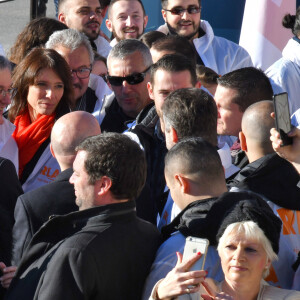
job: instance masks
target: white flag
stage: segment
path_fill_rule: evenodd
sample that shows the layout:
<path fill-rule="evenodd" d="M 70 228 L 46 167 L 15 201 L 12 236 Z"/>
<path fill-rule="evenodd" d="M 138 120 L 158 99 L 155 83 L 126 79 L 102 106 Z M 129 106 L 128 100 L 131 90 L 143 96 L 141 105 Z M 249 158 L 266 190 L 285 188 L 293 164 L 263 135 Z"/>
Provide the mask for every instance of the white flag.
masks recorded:
<path fill-rule="evenodd" d="M 265 70 L 277 60 L 281 58 L 282 54 L 281 53 L 285 45 L 292 36 L 291 30 L 283 27 L 282 24 L 282 20 L 285 14 L 289 13 L 294 16 L 296 9 L 296 0 L 246 0 L 246 1 L 242 26 L 240 40 L 239 44 L 246 49 L 249 53 L 255 66 Z"/>

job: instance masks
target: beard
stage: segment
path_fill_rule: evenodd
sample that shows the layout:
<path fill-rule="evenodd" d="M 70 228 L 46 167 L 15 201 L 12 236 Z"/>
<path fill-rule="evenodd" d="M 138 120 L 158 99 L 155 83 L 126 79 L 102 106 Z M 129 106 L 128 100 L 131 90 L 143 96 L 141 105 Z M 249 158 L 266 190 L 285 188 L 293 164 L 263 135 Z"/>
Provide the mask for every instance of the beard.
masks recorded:
<path fill-rule="evenodd" d="M 180 24 L 183 22 L 179 22 L 175 28 L 173 27 L 168 23 L 166 23 L 169 31 L 171 35 L 177 35 L 185 38 L 189 40 L 191 40 L 194 36 L 198 34 L 199 30 L 199 26 L 196 26 L 194 22 L 191 22 L 192 26 L 193 24 L 194 31 L 188 35 L 183 35 L 179 34 L 180 28 Z"/>
<path fill-rule="evenodd" d="M 116 37 L 117 42 L 122 41 L 120 40 L 125 40 L 126 38 L 125 39 L 125 34 L 123 30 L 124 30 L 128 27 L 123 28 L 122 31 L 124 34 L 124 36 L 119 36 L 116 31 L 114 27 L 112 27 L 112 35 L 115 39 Z M 139 28 L 136 26 L 131 26 L 133 27 L 129 27 L 135 30 L 136 31 L 136 35 L 135 39 L 139 39 L 139 38 L 144 32 L 144 28 L 143 28 L 141 33 L 139 33 Z"/>
<path fill-rule="evenodd" d="M 84 31 L 84 32 L 90 40 L 94 41 L 99 36 L 100 30 L 100 25 L 99 22 L 93 21 L 91 21 L 86 24 L 85 25 L 87 29 L 87 30 Z M 99 25 L 99 27 L 96 29 L 92 29 L 94 30 L 89 29 L 87 25 L 91 24 L 95 24 L 94 23 Z"/>

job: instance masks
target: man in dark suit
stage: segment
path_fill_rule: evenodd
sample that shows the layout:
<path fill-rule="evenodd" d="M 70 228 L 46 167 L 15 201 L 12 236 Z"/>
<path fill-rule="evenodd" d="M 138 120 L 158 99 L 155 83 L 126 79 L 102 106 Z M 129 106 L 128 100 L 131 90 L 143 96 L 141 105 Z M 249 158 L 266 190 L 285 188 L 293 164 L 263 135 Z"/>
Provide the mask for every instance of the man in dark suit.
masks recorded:
<path fill-rule="evenodd" d="M 99 124 L 95 118 L 89 113 L 81 111 L 76 111 L 65 115 L 56 122 L 51 133 L 51 150 L 52 154 L 57 160 L 62 171 L 53 182 L 49 184 L 24 194 L 18 198 L 15 210 L 15 224 L 13 230 L 13 238 L 14 242 L 13 249 L 13 264 L 17 266 L 23 254 L 32 237 L 45 222 L 53 215 L 60 215 L 69 213 L 78 209 L 75 203 L 75 197 L 73 185 L 68 182 L 73 172 L 72 165 L 76 155 L 75 150 L 76 146 L 84 139 L 89 136 L 97 135 L 101 133 Z"/>

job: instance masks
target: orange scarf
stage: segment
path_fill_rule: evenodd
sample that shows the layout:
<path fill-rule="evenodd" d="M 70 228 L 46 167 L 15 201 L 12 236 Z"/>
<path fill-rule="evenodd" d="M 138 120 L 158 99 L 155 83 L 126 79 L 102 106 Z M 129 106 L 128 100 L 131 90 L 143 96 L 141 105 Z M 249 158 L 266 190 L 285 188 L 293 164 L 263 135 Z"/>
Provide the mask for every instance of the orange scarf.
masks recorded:
<path fill-rule="evenodd" d="M 55 113 L 51 115 L 42 115 L 37 119 L 33 122 L 31 122 L 28 109 L 24 113 L 16 117 L 14 124 L 17 126 L 13 134 L 13 138 L 14 138 L 18 146 L 19 152 L 19 173 L 20 179 L 25 166 L 32 159 L 34 155 L 45 140 L 47 140 L 50 135 L 55 119 Z"/>

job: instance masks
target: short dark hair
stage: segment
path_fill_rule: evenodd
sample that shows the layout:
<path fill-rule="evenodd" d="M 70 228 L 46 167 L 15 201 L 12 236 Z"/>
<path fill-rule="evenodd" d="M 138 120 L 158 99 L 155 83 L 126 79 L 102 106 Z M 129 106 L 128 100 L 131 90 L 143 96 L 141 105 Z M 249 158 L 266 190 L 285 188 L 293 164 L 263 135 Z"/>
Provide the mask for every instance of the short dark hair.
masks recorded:
<path fill-rule="evenodd" d="M 110 3 L 112 1 L 108 0 L 99 0 L 101 7 L 102 8 L 103 8 L 107 7 Z"/>
<path fill-rule="evenodd" d="M 168 51 L 168 53 L 173 53 L 180 54 L 188 58 L 196 64 L 197 58 L 197 54 L 195 49 L 191 43 L 190 44 L 189 40 L 184 37 L 176 35 L 169 35 L 164 37 L 163 37 L 154 42 L 153 43 L 151 48 L 159 52 L 166 51 Z"/>
<path fill-rule="evenodd" d="M 263 71 L 254 67 L 246 67 L 233 71 L 222 76 L 217 80 L 219 85 L 226 88 L 233 89 L 237 92 L 236 96 L 232 101 L 239 106 L 241 112 L 243 112 L 252 104 L 262 100 L 272 100 L 273 92 L 271 84 L 268 78 Z"/>
<path fill-rule="evenodd" d="M 171 165 L 176 164 L 182 169 L 181 172 L 185 175 L 196 174 L 199 179 L 205 178 L 205 182 L 209 181 L 213 182 L 220 179 L 225 182 L 225 177 L 223 168 L 221 160 L 219 155 L 215 146 L 206 141 L 202 138 L 196 137 L 187 138 L 180 141 L 171 148 L 166 155 L 165 160 L 165 167 L 166 173 L 172 169 Z"/>
<path fill-rule="evenodd" d="M 168 0 L 161 0 L 161 2 L 162 8 L 166 8 L 168 4 Z M 201 5 L 201 0 L 198 0 L 199 4 L 200 7 Z"/>
<path fill-rule="evenodd" d="M 104 175 L 111 179 L 112 183 L 110 190 L 116 199 L 126 199 L 133 200 L 139 195 L 145 183 L 147 170 L 145 157 L 144 153 L 138 144 L 125 135 L 117 133 L 104 133 L 100 135 L 87 138 L 76 148 L 76 151 L 82 150 L 88 152 L 84 164 L 86 171 L 89 176 L 89 182 L 93 184 Z"/>
<path fill-rule="evenodd" d="M 297 8 L 296 15 L 292 15 L 288 14 L 285 15 L 282 21 L 282 25 L 286 28 L 290 28 L 292 30 L 293 34 L 297 36 L 298 37 L 300 33 L 300 6 Z"/>
<path fill-rule="evenodd" d="M 139 37 L 139 40 L 145 44 L 149 49 L 151 48 L 153 43 L 157 41 L 157 40 L 166 36 L 167 35 L 162 32 L 158 31 L 150 31 L 143 34 L 143 35 Z"/>
<path fill-rule="evenodd" d="M 217 119 L 218 113 L 216 104 L 213 98 L 209 94 L 202 90 L 197 88 L 188 88 L 184 89 L 180 89 L 173 92 L 166 98 L 162 108 L 163 116 L 165 124 L 165 129 L 166 131 L 170 130 L 170 125 L 176 130 L 179 140 L 188 137 L 201 137 L 216 146 L 217 144 Z"/>
<path fill-rule="evenodd" d="M 140 0 L 111 0 L 109 5 L 108 8 L 108 17 L 110 17 L 112 7 L 114 4 L 115 3 L 121 1 L 136 1 L 140 3 L 143 11 L 144 16 L 146 16 L 146 12 L 142 1 Z"/>
<path fill-rule="evenodd" d="M 94 51 L 93 50 L 94 54 L 94 62 L 99 61 L 103 62 L 105 65 L 106 67 L 107 65 L 107 58 L 99 54 L 98 52 Z"/>
<path fill-rule="evenodd" d="M 0 70 L 9 69 L 10 73 L 12 70 L 12 63 L 5 57 L 0 55 Z"/>
<path fill-rule="evenodd" d="M 159 70 L 163 70 L 172 73 L 185 71 L 189 71 L 189 72 L 191 76 L 191 82 L 193 86 L 196 84 L 197 80 L 195 66 L 190 59 L 186 58 L 186 57 L 179 54 L 169 54 L 164 56 L 160 59 L 154 64 L 153 64 L 151 68 L 151 72 L 150 81 L 153 86 L 154 84 L 154 79 L 155 73 Z"/>
<path fill-rule="evenodd" d="M 211 68 L 201 65 L 196 65 L 196 69 L 197 79 L 202 84 L 216 84 L 218 83 L 217 80 L 220 76 L 213 70 Z"/>

